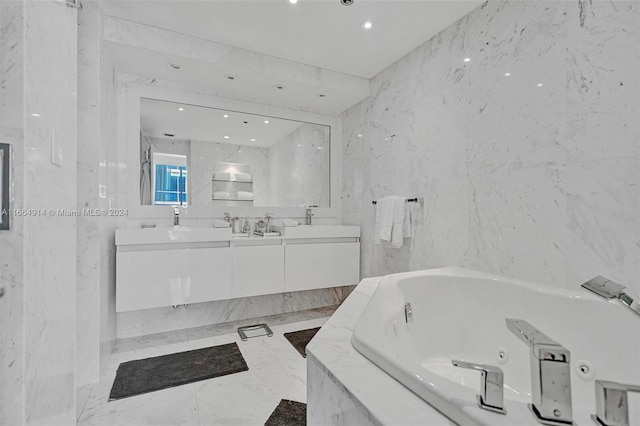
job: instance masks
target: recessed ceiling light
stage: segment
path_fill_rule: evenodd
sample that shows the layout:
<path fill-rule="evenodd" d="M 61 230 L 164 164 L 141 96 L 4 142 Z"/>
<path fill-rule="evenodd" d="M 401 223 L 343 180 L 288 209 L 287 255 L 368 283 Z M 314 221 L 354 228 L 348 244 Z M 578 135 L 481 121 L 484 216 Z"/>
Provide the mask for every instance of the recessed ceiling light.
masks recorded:
<path fill-rule="evenodd" d="M 181 69 L 181 65 L 180 65 L 176 63 L 167 63 L 167 66 L 172 69 L 178 70 Z"/>
<path fill-rule="evenodd" d="M 298 147 L 301 147 L 303 145 L 301 144 L 297 144 Z"/>
<path fill-rule="evenodd" d="M 224 137 L 223 135 L 224 139 L 229 139 L 230 137 L 225 135 Z"/>
<path fill-rule="evenodd" d="M 322 150 L 324 148 L 322 147 L 317 147 L 318 150 Z"/>
<path fill-rule="evenodd" d="M 367 21 L 362 24 L 363 29 L 367 30 L 371 29 L 373 25 L 372 22 L 368 21 Z"/>
<path fill-rule="evenodd" d="M 285 86 L 281 84 L 277 84 L 273 86 L 273 87 L 278 90 L 282 90 L 286 87 Z"/>
<path fill-rule="evenodd" d="M 239 150 L 236 152 L 241 153 L 242 153 L 242 150 Z"/>
<path fill-rule="evenodd" d="M 169 137 L 174 137 L 175 135 L 176 134 L 167 133 L 163 133 L 164 136 Z"/>
<path fill-rule="evenodd" d="M 255 142 L 257 140 L 255 138 L 251 138 L 250 140 L 251 142 Z"/>
<path fill-rule="evenodd" d="M 358 138 L 362 138 L 364 136 L 362 134 L 358 134 L 357 136 Z"/>
<path fill-rule="evenodd" d="M 269 124 L 269 120 L 265 120 L 264 122 L 265 124 Z"/>
<path fill-rule="evenodd" d="M 288 0 L 290 4 L 297 4 L 298 0 Z"/>
<path fill-rule="evenodd" d="M 230 74 L 226 74 L 224 77 L 228 80 L 235 80 L 236 78 L 235 76 Z"/>
<path fill-rule="evenodd" d="M 511 74 L 512 73 L 508 72 L 503 75 L 505 76 L 511 76 Z"/>
<path fill-rule="evenodd" d="M 40 117 L 40 114 L 36 113 L 32 113 L 31 116 L 36 117 Z"/>
<path fill-rule="evenodd" d="M 543 85 L 544 84 L 541 83 L 537 84 L 537 87 L 542 87 Z"/>
<path fill-rule="evenodd" d="M 182 107 L 178 107 L 177 110 L 180 111 L 184 111 L 184 108 Z"/>
<path fill-rule="evenodd" d="M 224 114 L 223 117 L 223 118 L 227 118 L 230 116 L 228 114 Z"/>
<path fill-rule="evenodd" d="M 467 58 L 469 57 L 463 59 L 465 60 L 462 61 L 466 62 L 470 62 L 471 60 L 471 58 Z"/>
<path fill-rule="evenodd" d="M 317 97 L 322 98 L 326 97 L 326 95 L 322 93 L 318 93 L 317 96 Z"/>

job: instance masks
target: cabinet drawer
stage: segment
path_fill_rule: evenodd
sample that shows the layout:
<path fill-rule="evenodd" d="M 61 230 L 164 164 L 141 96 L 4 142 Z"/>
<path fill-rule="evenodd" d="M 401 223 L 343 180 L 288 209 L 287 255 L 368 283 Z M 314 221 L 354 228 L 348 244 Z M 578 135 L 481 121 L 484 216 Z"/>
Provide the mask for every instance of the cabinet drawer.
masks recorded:
<path fill-rule="evenodd" d="M 359 283 L 359 242 L 352 243 L 328 243 L 287 245 L 285 253 L 285 291 L 295 291 L 351 285 Z"/>
<path fill-rule="evenodd" d="M 116 284 L 116 308 L 117 312 L 185 304 L 216 300 L 228 299 L 232 297 L 231 281 L 232 267 L 232 253 L 229 247 L 220 248 L 173 249 L 167 250 L 117 252 Z"/>

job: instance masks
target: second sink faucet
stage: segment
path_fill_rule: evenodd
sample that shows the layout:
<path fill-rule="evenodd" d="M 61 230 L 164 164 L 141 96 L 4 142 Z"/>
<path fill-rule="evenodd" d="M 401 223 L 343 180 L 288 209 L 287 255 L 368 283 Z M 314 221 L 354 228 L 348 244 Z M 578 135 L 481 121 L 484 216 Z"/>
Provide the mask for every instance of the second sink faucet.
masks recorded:
<path fill-rule="evenodd" d="M 531 370 L 531 385 L 532 403 L 529 407 L 540 423 L 555 425 L 572 425 L 572 411 L 570 373 L 570 352 L 563 346 L 547 336 L 526 321 L 519 319 L 506 318 L 506 324 L 508 329 L 521 340 L 530 346 L 531 352 L 530 360 Z"/>

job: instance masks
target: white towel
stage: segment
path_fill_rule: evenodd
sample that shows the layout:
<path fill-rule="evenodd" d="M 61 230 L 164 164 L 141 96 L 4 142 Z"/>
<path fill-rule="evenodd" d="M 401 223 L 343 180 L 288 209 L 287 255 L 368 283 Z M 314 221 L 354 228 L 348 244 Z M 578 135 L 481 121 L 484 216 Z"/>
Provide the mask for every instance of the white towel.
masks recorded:
<path fill-rule="evenodd" d="M 213 178 L 217 180 L 222 180 L 227 181 L 231 180 L 231 173 L 223 172 L 215 172 Z"/>
<path fill-rule="evenodd" d="M 281 220 L 281 222 L 282 226 L 287 227 L 289 227 L 298 226 L 298 222 L 292 219 L 288 218 L 285 218 Z"/>
<path fill-rule="evenodd" d="M 215 219 L 214 222 L 214 227 L 217 228 L 225 228 L 230 226 L 230 223 L 224 220 L 219 219 Z"/>
<path fill-rule="evenodd" d="M 405 203 L 405 215 L 403 227 L 403 234 L 404 238 L 409 238 L 413 237 L 413 229 L 415 222 L 416 224 L 417 216 L 416 209 L 420 207 L 418 203 Z"/>
<path fill-rule="evenodd" d="M 215 191 L 213 194 L 213 199 L 229 199 L 230 197 L 230 196 L 229 192 L 223 191 Z"/>
<path fill-rule="evenodd" d="M 235 180 L 238 181 L 246 181 L 248 182 L 252 180 L 252 178 L 251 174 L 247 173 L 236 173 L 235 176 Z"/>
<path fill-rule="evenodd" d="M 244 191 L 237 191 L 237 198 L 241 200 L 252 200 L 253 198 L 253 194 L 252 192 Z"/>
<path fill-rule="evenodd" d="M 395 196 L 393 199 L 393 222 L 391 236 L 391 246 L 395 248 L 401 248 L 403 244 L 404 232 L 405 213 L 405 209 L 406 197 Z"/>
<path fill-rule="evenodd" d="M 378 200 L 376 206 L 376 217 L 375 234 L 374 238 L 376 244 L 380 245 L 384 242 L 389 242 L 391 238 L 393 223 L 394 199 L 393 197 L 385 197 Z"/>

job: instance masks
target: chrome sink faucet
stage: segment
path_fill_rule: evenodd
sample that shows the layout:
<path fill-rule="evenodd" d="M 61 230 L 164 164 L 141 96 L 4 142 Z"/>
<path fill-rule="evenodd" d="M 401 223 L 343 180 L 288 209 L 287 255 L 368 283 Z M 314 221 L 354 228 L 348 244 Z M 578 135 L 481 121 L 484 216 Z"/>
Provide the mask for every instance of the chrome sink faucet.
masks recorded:
<path fill-rule="evenodd" d="M 307 208 L 306 211 L 306 217 L 305 224 L 308 225 L 312 225 L 312 218 L 314 215 L 311 208 Z"/>
<path fill-rule="evenodd" d="M 532 403 L 529 407 L 540 423 L 555 425 L 572 425 L 572 411 L 570 373 L 570 351 L 544 334 L 526 321 L 519 319 L 506 318 L 506 324 L 508 329 L 521 340 L 530 346 L 531 352 L 530 360 L 531 370 Z"/>
<path fill-rule="evenodd" d="M 174 226 L 179 226 L 180 218 L 179 219 L 180 212 L 178 207 L 173 207 L 173 214 Z"/>

